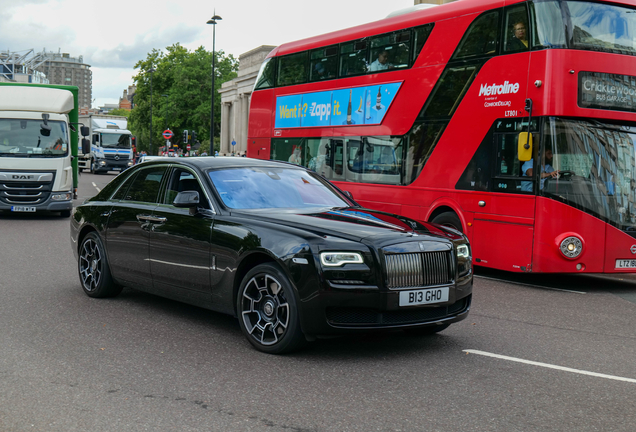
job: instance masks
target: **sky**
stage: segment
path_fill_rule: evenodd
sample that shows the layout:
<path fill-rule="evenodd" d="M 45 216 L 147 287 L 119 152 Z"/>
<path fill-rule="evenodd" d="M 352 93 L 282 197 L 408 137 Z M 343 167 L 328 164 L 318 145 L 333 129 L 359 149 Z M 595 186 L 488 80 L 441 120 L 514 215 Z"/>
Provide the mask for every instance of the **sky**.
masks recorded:
<path fill-rule="evenodd" d="M 31 49 L 67 53 L 72 57 L 83 56 L 84 62 L 90 65 L 93 75 L 92 87 L 93 107 L 102 106 L 106 103 L 118 103 L 124 89 L 133 84 L 134 65 L 154 48 L 161 50 L 177 42 L 191 51 L 201 46 L 212 51 L 212 26 L 205 24 L 215 13 L 223 18 L 217 23 L 215 49 L 236 56 L 262 45 L 276 45 L 382 19 L 394 11 L 412 6 L 414 0 L 219 0 L 213 1 L 191 0 L 155 0 L 151 1 L 129 0 L 0 0 L 0 52 L 25 52 Z"/>

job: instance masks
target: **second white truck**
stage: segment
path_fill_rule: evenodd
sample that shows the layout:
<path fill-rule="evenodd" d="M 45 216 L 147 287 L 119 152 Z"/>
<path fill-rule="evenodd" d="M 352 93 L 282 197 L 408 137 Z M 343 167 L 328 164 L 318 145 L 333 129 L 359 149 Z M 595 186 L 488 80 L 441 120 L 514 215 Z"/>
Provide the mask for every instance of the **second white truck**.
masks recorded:
<path fill-rule="evenodd" d="M 91 143 L 91 150 L 89 154 L 80 153 L 78 159 L 79 170 L 86 169 L 93 173 L 101 173 L 109 171 L 123 171 L 134 164 L 132 145 L 132 134 L 127 128 L 127 117 L 99 114 L 79 115 L 79 122 L 90 129 L 89 139 Z"/>

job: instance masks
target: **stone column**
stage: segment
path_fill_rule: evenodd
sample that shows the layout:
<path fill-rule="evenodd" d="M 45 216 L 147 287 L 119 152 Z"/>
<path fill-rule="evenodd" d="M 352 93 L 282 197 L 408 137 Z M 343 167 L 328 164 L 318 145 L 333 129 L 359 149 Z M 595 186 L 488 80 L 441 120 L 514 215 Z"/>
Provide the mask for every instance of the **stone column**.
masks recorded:
<path fill-rule="evenodd" d="M 229 117 L 230 103 L 225 102 L 221 104 L 221 127 L 220 142 L 220 146 L 219 153 L 227 153 L 227 147 L 229 142 L 228 138 L 229 130 Z"/>

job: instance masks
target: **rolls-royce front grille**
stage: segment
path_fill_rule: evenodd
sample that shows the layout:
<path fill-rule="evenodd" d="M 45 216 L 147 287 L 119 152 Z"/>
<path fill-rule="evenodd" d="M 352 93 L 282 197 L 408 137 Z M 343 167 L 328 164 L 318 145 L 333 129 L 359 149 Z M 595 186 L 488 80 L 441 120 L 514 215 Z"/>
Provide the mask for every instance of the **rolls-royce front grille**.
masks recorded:
<path fill-rule="evenodd" d="M 387 285 L 389 289 L 395 289 L 432 286 L 451 283 L 453 279 L 451 251 L 438 251 L 436 252 L 404 253 L 405 254 L 389 254 L 385 255 L 385 259 L 387 272 Z"/>

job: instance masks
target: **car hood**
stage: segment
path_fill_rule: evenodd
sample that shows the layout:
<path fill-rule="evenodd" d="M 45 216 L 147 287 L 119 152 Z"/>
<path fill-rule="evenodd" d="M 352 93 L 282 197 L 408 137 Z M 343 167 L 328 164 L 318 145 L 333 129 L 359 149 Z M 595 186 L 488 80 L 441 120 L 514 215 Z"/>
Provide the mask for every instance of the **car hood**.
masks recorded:
<path fill-rule="evenodd" d="M 436 225 L 421 222 L 408 218 L 388 213 L 362 208 L 347 207 L 343 208 L 324 209 L 318 212 L 314 212 L 272 209 L 253 211 L 232 211 L 235 216 L 239 214 L 243 217 L 249 217 L 279 225 L 310 231 L 318 235 L 331 235 L 356 241 L 371 240 L 382 243 L 406 241 L 415 237 L 419 240 L 423 240 L 422 236 L 434 239 L 457 240 L 463 238 L 461 234 Z"/>

